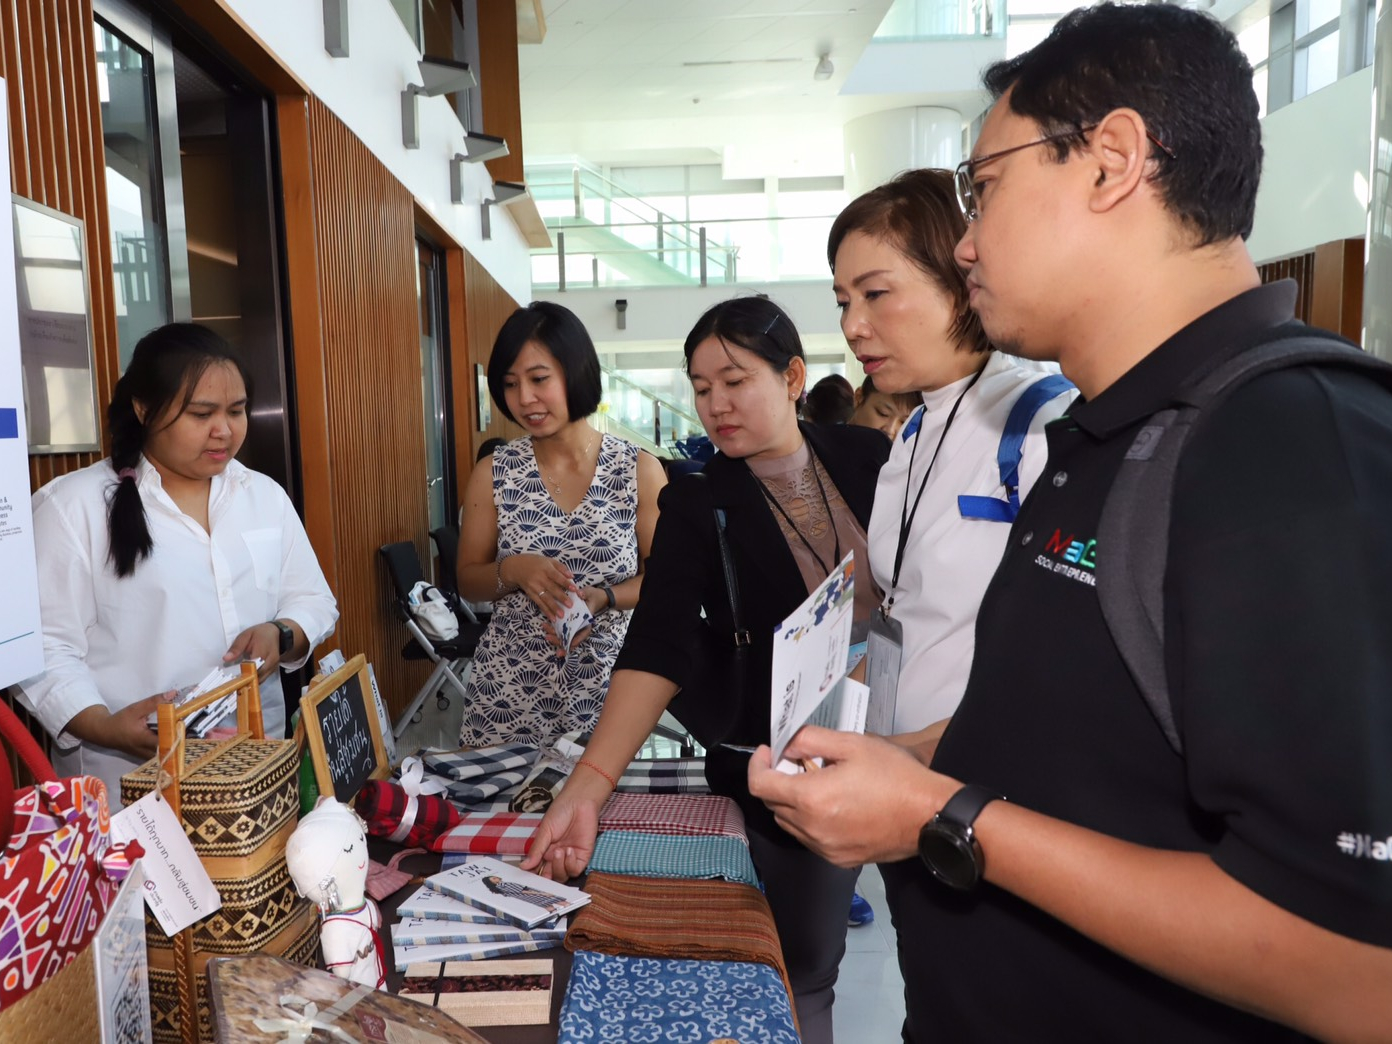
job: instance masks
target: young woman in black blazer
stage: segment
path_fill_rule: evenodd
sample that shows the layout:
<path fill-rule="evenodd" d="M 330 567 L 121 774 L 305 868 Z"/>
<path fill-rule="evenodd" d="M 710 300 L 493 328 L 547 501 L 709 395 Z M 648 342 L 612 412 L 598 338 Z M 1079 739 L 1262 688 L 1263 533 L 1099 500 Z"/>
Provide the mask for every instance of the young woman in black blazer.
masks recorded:
<path fill-rule="evenodd" d="M 678 690 L 724 674 L 703 663 L 713 647 L 697 638 L 701 627 L 722 638 L 734 632 L 712 509 L 723 509 L 729 550 L 738 581 L 741 622 L 752 638 L 738 685 L 689 695 L 717 701 L 739 688 L 738 704 L 730 706 L 724 743 L 707 752 L 707 775 L 713 790 L 736 800 L 744 810 L 750 843 L 781 938 L 803 1039 L 811 1044 L 832 1041 L 831 1007 L 856 872 L 832 867 L 778 828 L 766 807 L 747 793 L 747 754 L 735 749 L 769 742 L 772 631 L 849 550 L 857 553 L 856 621 L 863 626 L 878 597 L 865 567 L 865 538 L 878 474 L 890 447 L 883 433 L 865 427 L 800 425 L 795 411 L 807 377 L 802 348 L 790 318 L 767 298 L 743 297 L 720 303 L 703 314 L 685 342 L 685 356 L 701 419 L 719 452 L 698 475 L 681 477 L 664 489 L 643 591 L 613 673 L 605 707 L 584 758 L 547 814 L 523 865 L 565 880 L 584 871 L 594 847 L 599 809 Z"/>

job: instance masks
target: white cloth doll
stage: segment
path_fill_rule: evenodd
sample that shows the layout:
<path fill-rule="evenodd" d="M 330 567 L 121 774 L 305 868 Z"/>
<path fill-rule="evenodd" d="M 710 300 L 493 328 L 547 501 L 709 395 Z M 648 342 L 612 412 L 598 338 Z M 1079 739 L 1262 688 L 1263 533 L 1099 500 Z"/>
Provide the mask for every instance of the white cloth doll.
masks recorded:
<path fill-rule="evenodd" d="M 311 812 L 303 817 L 286 844 L 287 867 L 299 893 L 318 905 L 321 916 L 321 945 L 327 969 L 337 976 L 367 986 L 385 990 L 386 974 L 385 953 L 380 933 L 381 917 L 377 904 L 364 895 L 369 861 L 364 823 L 352 809 L 330 797 L 322 797 Z"/>

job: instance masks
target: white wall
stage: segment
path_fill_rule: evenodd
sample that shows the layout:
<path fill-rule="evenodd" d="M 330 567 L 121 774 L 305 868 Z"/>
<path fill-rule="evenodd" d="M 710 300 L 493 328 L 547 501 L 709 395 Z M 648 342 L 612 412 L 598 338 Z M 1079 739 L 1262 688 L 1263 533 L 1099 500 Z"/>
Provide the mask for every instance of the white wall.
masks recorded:
<path fill-rule="evenodd" d="M 1325 242 L 1366 235 L 1371 155 L 1373 70 L 1368 67 L 1266 117 L 1263 122 L 1264 165 L 1253 233 L 1247 244 L 1258 263 L 1308 251 Z"/>
<path fill-rule="evenodd" d="M 844 349 L 830 279 L 819 281 L 732 285 L 714 284 L 705 287 L 678 287 L 639 289 L 602 288 L 538 293 L 535 298 L 558 302 L 576 313 L 603 351 L 650 350 L 660 344 L 680 346 L 693 324 L 707 308 L 730 297 L 765 293 L 789 314 L 805 343 L 823 348 L 830 343 Z M 615 299 L 627 299 L 626 330 L 618 330 Z"/>
<path fill-rule="evenodd" d="M 416 65 L 420 54 L 387 0 L 348 0 L 349 58 L 334 58 L 324 50 L 321 0 L 222 0 L 262 43 L 366 145 L 416 199 L 516 300 L 525 301 L 532 295 L 528 248 L 503 207 L 492 212 L 491 241 L 481 239 L 479 202 L 491 192 L 491 178 L 482 164 L 466 165 L 465 204 L 453 204 L 450 197 L 449 160 L 463 145 L 463 128 L 444 97 L 418 99 L 421 148 L 409 151 L 402 146 L 401 92 L 408 84 L 421 82 Z"/>

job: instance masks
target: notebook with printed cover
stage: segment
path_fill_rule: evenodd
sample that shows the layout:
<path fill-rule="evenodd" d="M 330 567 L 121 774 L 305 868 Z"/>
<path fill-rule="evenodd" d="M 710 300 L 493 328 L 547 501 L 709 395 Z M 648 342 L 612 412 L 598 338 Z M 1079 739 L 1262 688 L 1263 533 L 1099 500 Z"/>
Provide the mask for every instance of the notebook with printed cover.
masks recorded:
<path fill-rule="evenodd" d="M 426 878 L 425 884 L 429 887 L 500 917 L 520 927 L 531 929 L 571 912 L 589 903 L 591 897 L 579 889 L 560 884 L 489 857 L 479 857 Z"/>
<path fill-rule="evenodd" d="M 528 930 L 505 924 L 477 925 L 462 922 L 425 918 L 405 918 L 391 926 L 391 936 L 394 944 L 428 945 L 482 942 L 557 941 L 564 939 L 566 924 L 564 917 L 555 925 Z"/>
<path fill-rule="evenodd" d="M 563 941 L 556 940 L 521 940 L 494 943 L 488 942 L 422 945 L 404 944 L 393 944 L 395 970 L 401 972 L 413 964 L 476 960 L 535 952 L 560 947 Z"/>
<path fill-rule="evenodd" d="M 409 897 L 400 903 L 397 909 L 398 916 L 402 918 L 424 918 L 453 921 L 479 925 L 507 926 L 511 927 L 510 923 L 499 917 L 426 886 L 421 886 Z"/>

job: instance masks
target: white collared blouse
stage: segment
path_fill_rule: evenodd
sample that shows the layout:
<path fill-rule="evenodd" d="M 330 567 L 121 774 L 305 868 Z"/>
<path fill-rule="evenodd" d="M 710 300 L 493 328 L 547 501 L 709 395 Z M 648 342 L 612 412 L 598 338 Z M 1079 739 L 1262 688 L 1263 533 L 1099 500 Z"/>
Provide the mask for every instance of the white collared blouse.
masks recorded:
<path fill-rule="evenodd" d="M 293 505 L 277 482 L 232 460 L 222 475 L 213 478 L 209 498 L 209 531 L 182 512 L 164 490 L 158 471 L 143 457 L 136 470 L 138 484 L 154 548 L 130 577 L 118 578 L 110 564 L 106 501 L 118 480 L 108 459 L 54 480 L 34 494 L 33 513 L 46 672 L 22 683 L 22 699 L 55 739 L 54 764 L 60 775 L 92 774 L 106 780 L 112 809 L 119 807 L 119 776 L 139 764 L 125 754 L 83 742 L 62 730 L 84 708 L 104 703 L 112 711 L 154 694 L 195 684 L 219 664 L 235 637 L 250 626 L 280 618 L 298 623 L 313 649 L 331 633 L 338 617 L 337 606 Z M 282 737 L 286 715 L 278 671 L 260 687 L 266 736 Z M 293 671 L 308 657 L 282 665 Z"/>

